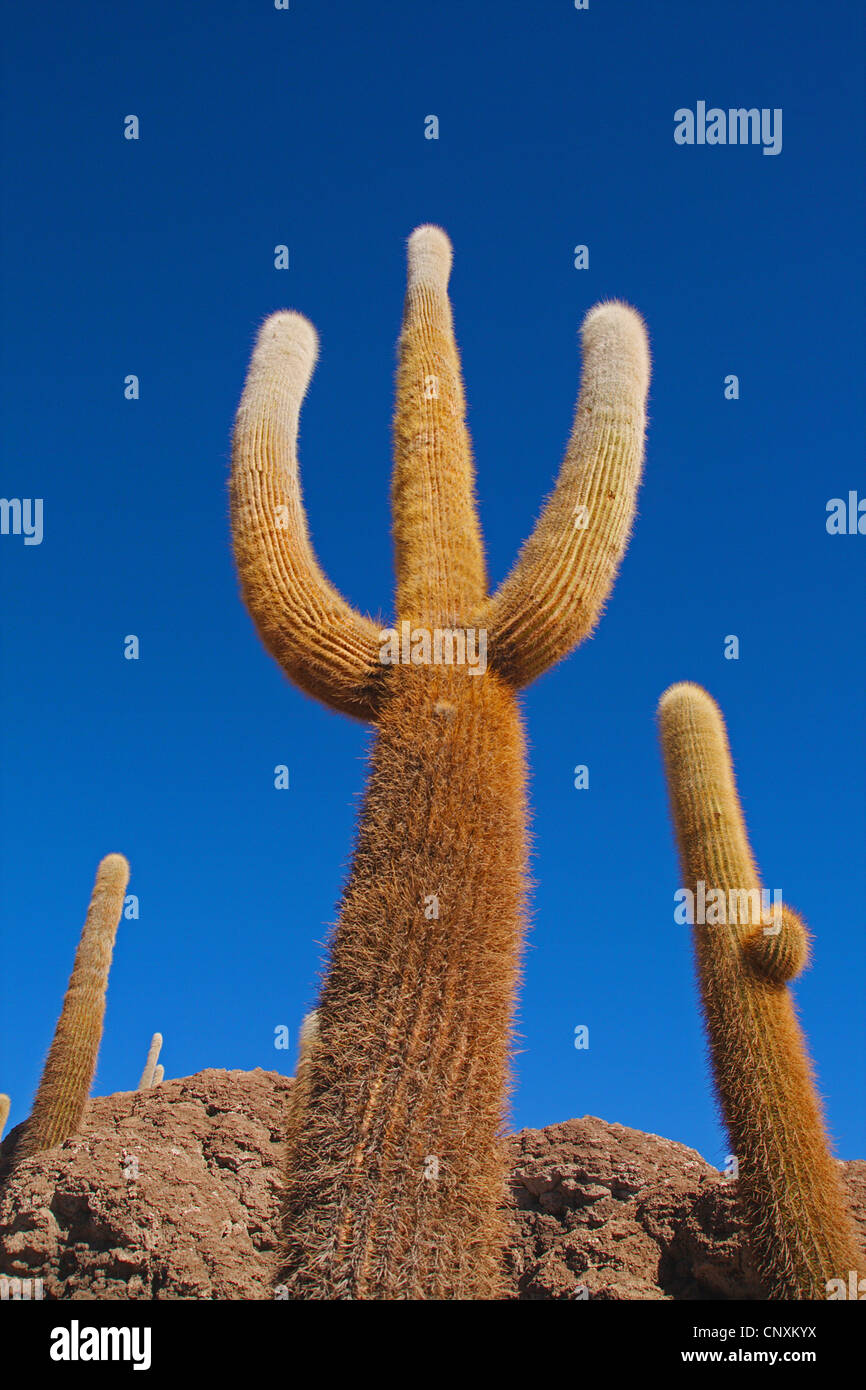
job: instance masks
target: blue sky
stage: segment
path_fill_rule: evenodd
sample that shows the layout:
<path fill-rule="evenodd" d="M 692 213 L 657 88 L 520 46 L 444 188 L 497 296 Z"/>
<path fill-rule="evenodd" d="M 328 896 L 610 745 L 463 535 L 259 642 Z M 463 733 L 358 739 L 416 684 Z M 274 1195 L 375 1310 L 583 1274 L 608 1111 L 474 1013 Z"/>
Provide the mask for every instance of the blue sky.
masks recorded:
<path fill-rule="evenodd" d="M 393 582 L 389 533 L 390 414 L 407 233 L 424 220 L 443 224 L 456 247 L 451 291 L 464 366 L 491 578 L 502 579 L 552 483 L 567 439 L 578 378 L 577 329 L 600 297 L 628 298 L 648 319 L 654 362 L 646 472 L 634 537 L 598 636 L 526 693 L 537 885 L 521 1006 L 515 1124 L 537 1126 L 589 1113 L 687 1142 L 721 1165 L 728 1149 L 711 1101 L 687 929 L 673 923 L 676 866 L 653 716 L 659 695 L 674 679 L 698 680 L 719 699 L 728 721 L 752 841 L 769 887 L 781 887 L 816 932 L 815 964 L 796 990 L 841 1156 L 864 1155 L 863 1054 L 864 900 L 863 537 L 826 534 L 826 502 L 866 485 L 863 469 L 862 7 L 854 3 L 635 4 L 633 0 L 482 5 L 259 3 L 70 7 L 51 1 L 9 17 L 3 109 L 3 496 L 44 498 L 43 544 L 0 536 L 2 576 L 2 1089 L 13 1096 L 12 1124 L 26 1117 L 56 1020 L 99 857 L 118 850 L 130 858 L 141 915 L 119 929 L 95 1093 L 134 1088 L 152 1031 L 161 1030 L 168 1077 L 212 1067 L 293 1069 L 297 1026 L 310 1003 L 351 846 L 368 733 L 296 692 L 260 646 L 237 594 L 228 533 L 226 479 L 231 425 L 257 323 L 274 308 L 295 307 L 316 323 L 322 350 L 301 427 L 302 480 L 316 549 L 331 579 L 358 608 L 389 615 Z M 674 144 L 674 110 L 698 103 L 783 109 L 783 151 Z M 142 138 L 124 141 L 123 119 L 138 114 Z M 290 246 L 290 270 L 274 270 L 273 247 Z M 288 764 L 291 790 L 274 790 L 273 768 Z M 589 270 L 573 269 L 574 245 L 590 246 Z M 573 789 L 575 764 L 590 766 L 590 789 Z M 124 400 L 126 374 L 140 376 L 141 399 Z M 272 1046 L 279 1024 L 291 1028 L 291 1052 Z M 424 140 L 424 116 L 439 116 L 440 140 Z M 140 636 L 140 660 L 122 657 L 128 633 Z M 739 375 L 740 400 L 724 400 L 727 374 Z M 739 661 L 722 656 L 729 633 L 740 636 Z M 589 1050 L 572 1046 L 578 1024 L 590 1027 Z"/>

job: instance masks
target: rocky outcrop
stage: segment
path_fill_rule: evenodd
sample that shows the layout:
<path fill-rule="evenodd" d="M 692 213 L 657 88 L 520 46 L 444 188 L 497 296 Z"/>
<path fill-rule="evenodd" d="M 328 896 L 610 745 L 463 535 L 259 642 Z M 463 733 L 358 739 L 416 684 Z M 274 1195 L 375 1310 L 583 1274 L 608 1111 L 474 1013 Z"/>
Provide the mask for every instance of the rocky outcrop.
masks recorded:
<path fill-rule="evenodd" d="M 0 1189 L 0 1277 L 41 1279 L 45 1298 L 55 1299 L 269 1299 L 277 1239 L 283 1105 L 293 1082 L 273 1072 L 207 1071 L 142 1092 L 120 1093 L 92 1101 L 82 1134 L 17 1166 Z M 515 1134 L 511 1139 L 513 1162 L 508 1202 L 512 1235 L 505 1256 L 515 1299 L 749 1299 L 763 1296 L 742 1242 L 733 1184 L 685 1145 L 590 1117 Z M 855 1214 L 866 1238 L 866 1162 L 843 1164 Z M 9 1153 L 15 1131 L 3 1147 Z"/>

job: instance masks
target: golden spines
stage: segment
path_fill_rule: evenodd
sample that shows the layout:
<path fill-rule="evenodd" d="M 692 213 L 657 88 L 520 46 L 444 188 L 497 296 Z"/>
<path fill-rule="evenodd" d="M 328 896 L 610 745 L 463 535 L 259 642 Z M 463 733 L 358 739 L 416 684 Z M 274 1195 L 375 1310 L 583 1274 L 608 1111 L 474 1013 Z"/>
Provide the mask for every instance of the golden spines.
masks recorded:
<path fill-rule="evenodd" d="M 798 915 L 786 906 L 731 921 L 731 906 L 764 900 L 736 788 L 725 726 L 719 708 L 703 688 L 684 682 L 665 691 L 659 706 L 660 731 L 671 807 L 686 890 L 718 893 L 728 908 L 721 925 L 694 924 L 693 935 L 699 982 L 717 1095 L 738 1165 L 740 1195 L 750 1243 L 770 1297 L 781 1299 L 826 1298 L 828 1280 L 846 1277 L 863 1262 L 828 1139 L 809 1055 L 787 984 L 808 961 L 809 937 Z"/>
<path fill-rule="evenodd" d="M 466 407 L 447 287 L 452 259 L 450 240 L 438 226 L 419 226 L 408 242 L 408 273 L 403 325 L 400 339 L 394 426 L 394 467 L 392 483 L 393 528 L 397 584 L 396 609 L 398 617 L 447 627 L 478 606 L 488 594 L 483 547 L 477 512 L 471 445 L 465 421 Z"/>
<path fill-rule="evenodd" d="M 501 1141 L 524 908 L 526 844 L 525 772 L 516 691 L 569 651 L 595 625 L 629 536 L 641 467 L 650 358 L 640 316 L 621 304 L 600 305 L 583 324 L 583 382 L 572 439 L 555 491 L 503 588 L 489 600 L 463 389 L 448 293 L 451 247 L 442 229 L 424 225 L 411 234 L 396 394 L 392 496 L 397 618 L 423 629 L 468 629 L 485 642 L 486 670 L 472 674 L 457 664 L 383 662 L 383 635 L 346 605 L 319 570 L 310 546 L 300 491 L 296 453 L 298 414 L 317 350 L 314 329 L 296 313 L 273 314 L 259 335 L 237 419 L 233 451 L 232 520 L 242 592 L 264 643 L 298 685 L 331 706 L 371 720 L 378 726 L 357 844 L 318 1008 L 315 1046 L 302 1052 L 287 1108 L 286 1226 L 281 1277 L 294 1294 L 312 1298 L 491 1297 L 501 1292 L 503 1154 Z"/>
<path fill-rule="evenodd" d="M 511 572 L 484 611 L 492 662 L 515 687 L 526 686 L 593 632 L 611 590 L 631 532 L 642 469 L 650 363 L 646 330 L 639 313 L 621 302 L 600 303 L 586 316 L 582 330 L 582 379 L 572 433 L 557 483 Z"/>
<path fill-rule="evenodd" d="M 121 854 L 110 854 L 101 861 L 63 1005 L 31 1112 L 13 1155 L 16 1162 L 36 1152 L 56 1146 L 77 1131 L 85 1111 L 95 1071 L 102 1034 L 106 991 L 114 944 L 129 876 L 129 864 Z"/>
<path fill-rule="evenodd" d="M 323 575 L 311 546 L 301 492 L 296 447 L 300 406 L 307 389 L 317 354 L 317 338 L 313 326 L 298 313 L 281 312 L 271 315 L 260 329 L 235 423 L 230 498 L 235 555 L 243 597 L 264 644 L 298 686 L 331 707 L 360 718 L 371 718 L 375 709 L 380 666 L 378 627 L 352 609 Z"/>

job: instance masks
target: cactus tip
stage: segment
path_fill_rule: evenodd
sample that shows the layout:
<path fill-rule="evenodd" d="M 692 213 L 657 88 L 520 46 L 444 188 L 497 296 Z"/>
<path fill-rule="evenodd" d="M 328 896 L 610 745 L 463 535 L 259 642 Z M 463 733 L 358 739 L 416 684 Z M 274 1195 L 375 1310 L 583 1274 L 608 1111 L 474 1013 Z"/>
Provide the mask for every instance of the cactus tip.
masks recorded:
<path fill-rule="evenodd" d="M 675 709 L 704 705 L 721 718 L 721 711 L 716 701 L 705 688 L 694 682 L 688 681 L 681 681 L 673 684 L 665 690 L 659 700 L 658 707 L 659 718 L 663 718 L 666 712 Z"/>
<path fill-rule="evenodd" d="M 108 877 L 117 882 L 123 881 L 124 885 L 129 880 L 130 872 L 130 864 L 124 855 L 117 853 L 110 853 L 101 860 L 98 869 L 98 877 L 103 878 Z"/>
<path fill-rule="evenodd" d="M 264 356 L 271 362 L 275 357 L 292 364 L 298 376 L 306 382 L 312 373 L 318 354 L 318 337 L 315 327 L 306 317 L 296 311 L 280 310 L 268 315 L 259 329 L 256 346 L 256 357 Z"/>
<path fill-rule="evenodd" d="M 581 327 L 581 342 L 585 361 L 591 356 L 604 365 L 606 370 L 621 372 L 623 357 L 630 365 L 637 385 L 643 394 L 648 390 L 651 364 L 647 327 L 643 317 L 634 307 L 620 300 L 607 300 L 597 304 L 587 312 Z"/>
<path fill-rule="evenodd" d="M 423 284 L 443 290 L 447 287 L 452 261 L 452 246 L 449 238 L 442 228 L 432 224 L 425 224 L 415 229 L 409 237 L 408 246 L 408 279 L 410 288 L 416 285 Z"/>

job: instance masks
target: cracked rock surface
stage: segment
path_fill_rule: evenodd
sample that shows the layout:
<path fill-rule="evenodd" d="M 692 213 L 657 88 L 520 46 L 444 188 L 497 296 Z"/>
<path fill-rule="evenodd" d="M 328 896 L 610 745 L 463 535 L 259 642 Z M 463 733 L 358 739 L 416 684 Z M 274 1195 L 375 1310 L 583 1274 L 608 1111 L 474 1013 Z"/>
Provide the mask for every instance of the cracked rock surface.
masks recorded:
<path fill-rule="evenodd" d="M 64 1144 L 21 1163 L 0 1189 L 0 1276 L 41 1279 L 48 1299 L 258 1299 L 270 1297 L 279 1217 L 282 1113 L 292 1080 L 275 1073 L 209 1070 L 141 1092 L 120 1093 L 92 1100 L 82 1133 Z M 514 1299 L 749 1299 L 763 1296 L 742 1241 L 736 1210 L 736 1185 L 682 1144 L 589 1116 L 511 1136 L 512 1170 L 506 1201 L 512 1233 L 505 1254 Z M 856 1217 L 866 1240 L 866 1161 L 842 1164 Z"/>

